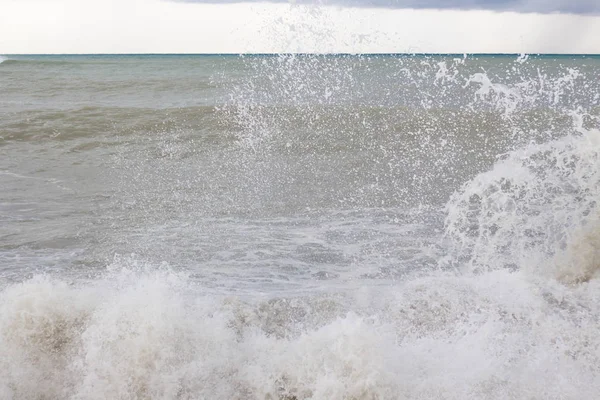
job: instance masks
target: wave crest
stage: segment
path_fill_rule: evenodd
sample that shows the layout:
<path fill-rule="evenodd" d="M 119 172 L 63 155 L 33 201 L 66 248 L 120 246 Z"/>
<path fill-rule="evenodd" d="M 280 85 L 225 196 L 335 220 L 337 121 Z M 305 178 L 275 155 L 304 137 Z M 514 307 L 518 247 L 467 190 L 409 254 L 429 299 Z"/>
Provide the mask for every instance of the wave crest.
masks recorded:
<path fill-rule="evenodd" d="M 522 149 L 508 153 L 487 172 L 478 175 L 464 186 L 452 197 L 447 206 L 446 235 L 453 242 L 455 260 L 464 262 L 473 271 L 493 270 L 499 268 L 527 268 L 538 272 L 551 270 L 561 276 L 580 276 L 574 280 L 585 280 L 590 278 L 597 267 L 591 266 L 598 247 L 597 230 L 597 202 L 600 197 L 600 130 L 582 131 L 556 140 L 541 144 L 534 143 Z M 547 267 L 561 262 L 561 267 Z M 567 272 L 564 268 L 571 268 L 573 272 Z"/>

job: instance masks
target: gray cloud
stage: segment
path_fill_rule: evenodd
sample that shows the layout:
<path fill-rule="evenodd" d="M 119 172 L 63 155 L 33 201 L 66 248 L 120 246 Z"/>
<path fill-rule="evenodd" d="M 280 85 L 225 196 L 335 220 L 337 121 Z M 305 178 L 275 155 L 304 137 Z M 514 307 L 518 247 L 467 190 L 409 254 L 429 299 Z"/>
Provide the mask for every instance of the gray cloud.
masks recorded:
<path fill-rule="evenodd" d="M 408 8 L 421 9 L 450 9 L 467 10 L 471 9 L 482 10 L 527 12 L 552 13 L 595 14 L 600 14 L 600 0 L 311 0 L 295 0 L 294 3 L 301 4 L 312 4 L 335 5 L 358 7 Z M 265 0 L 227 0 L 223 1 L 213 0 L 182 0 L 187 2 L 208 3 L 216 4 L 223 3 L 256 2 Z M 281 0 L 271 0 L 268 2 L 279 3 L 291 3 L 291 1 Z"/>

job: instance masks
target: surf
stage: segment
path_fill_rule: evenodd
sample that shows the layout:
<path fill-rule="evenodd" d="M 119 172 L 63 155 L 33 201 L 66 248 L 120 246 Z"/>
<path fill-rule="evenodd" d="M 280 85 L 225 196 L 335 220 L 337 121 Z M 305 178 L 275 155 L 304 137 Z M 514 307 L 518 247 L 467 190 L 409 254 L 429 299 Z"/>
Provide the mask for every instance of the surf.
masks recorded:
<path fill-rule="evenodd" d="M 1 144 L 6 157 L 0 175 L 8 194 L 0 208 L 0 221 L 11 229 L 1 250 L 0 327 L 0 397 L 4 399 L 323 399 L 422 399 L 594 398 L 600 389 L 598 277 L 600 155 L 595 70 L 582 61 L 530 57 L 378 56 L 281 56 L 199 60 L 215 77 L 196 86 L 209 105 L 163 108 L 160 88 L 178 74 L 188 77 L 189 66 L 177 60 L 152 59 L 167 75 L 129 60 L 122 78 L 145 83 L 135 93 L 157 109 L 133 107 L 122 100 L 130 85 L 115 85 L 117 106 L 66 104 L 64 111 L 25 112 L 6 126 L 20 133 Z M 90 60 L 79 78 L 92 83 L 115 77 Z M 72 87 L 83 99 L 95 98 L 97 85 Z M 41 139 L 56 129 L 64 138 Z M 73 132 L 62 128 L 82 125 L 89 130 Z M 29 83 L 37 90 L 34 63 Z M 110 66 L 120 62 L 107 56 Z"/>

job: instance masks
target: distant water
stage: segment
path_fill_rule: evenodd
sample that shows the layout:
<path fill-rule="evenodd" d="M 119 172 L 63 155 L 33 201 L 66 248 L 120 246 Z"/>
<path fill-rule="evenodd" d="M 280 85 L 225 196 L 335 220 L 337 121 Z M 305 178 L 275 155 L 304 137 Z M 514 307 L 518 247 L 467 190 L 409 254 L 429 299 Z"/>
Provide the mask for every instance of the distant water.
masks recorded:
<path fill-rule="evenodd" d="M 595 399 L 600 391 L 600 106 L 600 58 L 591 56 L 345 56 L 1 56 L 0 61 L 0 399 L 93 399 Z"/>

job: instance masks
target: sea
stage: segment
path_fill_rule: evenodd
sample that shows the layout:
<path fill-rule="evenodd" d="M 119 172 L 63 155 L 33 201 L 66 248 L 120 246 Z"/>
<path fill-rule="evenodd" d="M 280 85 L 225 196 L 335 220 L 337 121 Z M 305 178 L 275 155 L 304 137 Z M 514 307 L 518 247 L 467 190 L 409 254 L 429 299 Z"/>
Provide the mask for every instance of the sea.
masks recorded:
<path fill-rule="evenodd" d="M 0 400 L 197 399 L 225 400 L 598 399 L 600 388 L 600 56 L 436 54 L 269 54 L 261 55 L 121 55 L 1 56 L 0 61 Z"/>

